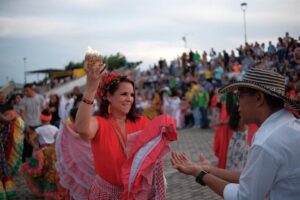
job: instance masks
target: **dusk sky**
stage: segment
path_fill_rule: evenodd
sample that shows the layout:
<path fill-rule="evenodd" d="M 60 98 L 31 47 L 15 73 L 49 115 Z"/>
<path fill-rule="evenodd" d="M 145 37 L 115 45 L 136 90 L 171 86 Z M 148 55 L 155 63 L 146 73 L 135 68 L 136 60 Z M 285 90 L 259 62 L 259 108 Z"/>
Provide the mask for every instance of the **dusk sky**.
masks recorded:
<path fill-rule="evenodd" d="M 146 68 L 155 63 L 161 58 L 165 58 L 169 62 L 184 51 L 184 43 L 181 37 L 186 36 L 188 49 L 198 50 L 201 54 L 204 50 L 209 51 L 212 47 L 218 51 L 234 49 L 244 43 L 243 14 L 240 5 L 243 1 L 234 0 L 122 0 L 22 0 L 0 0 L 0 85 L 5 84 L 9 79 L 19 83 L 24 83 L 24 65 L 23 58 L 26 58 L 26 71 L 47 68 L 63 68 L 70 61 L 77 62 L 81 61 L 88 46 L 100 51 L 107 56 L 119 52 L 126 56 L 129 61 L 143 61 L 142 68 Z M 289 32 L 291 36 L 298 39 L 300 35 L 300 0 L 248 0 L 246 14 L 248 42 L 266 43 L 270 40 L 275 44 L 279 36 L 284 36 L 285 32 Z M 30 76 L 27 80 L 32 81 L 34 77 Z"/>

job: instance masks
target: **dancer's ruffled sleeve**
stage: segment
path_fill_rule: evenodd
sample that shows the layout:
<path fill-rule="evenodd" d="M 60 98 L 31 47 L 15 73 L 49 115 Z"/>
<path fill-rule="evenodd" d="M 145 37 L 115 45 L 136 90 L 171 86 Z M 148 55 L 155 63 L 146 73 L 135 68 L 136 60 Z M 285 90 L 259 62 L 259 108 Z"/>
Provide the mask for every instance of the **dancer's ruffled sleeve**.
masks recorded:
<path fill-rule="evenodd" d="M 163 182 L 162 165 L 162 159 L 164 155 L 170 151 L 169 142 L 177 140 L 176 127 L 176 121 L 170 115 L 160 115 L 150 122 L 143 131 L 137 133 L 128 138 L 128 156 L 122 168 L 122 179 L 124 186 L 124 191 L 122 195 L 122 199 L 149 199 L 149 197 L 155 195 L 164 196 L 165 190 Z M 159 187 L 153 187 L 154 184 Z M 162 173 L 155 173 L 160 172 Z"/>
<path fill-rule="evenodd" d="M 93 163 L 93 157 L 91 149 L 91 145 L 89 141 L 85 141 L 80 138 L 75 138 L 72 134 L 68 132 L 67 128 L 61 127 L 58 136 L 56 140 L 56 150 L 57 160 L 56 167 L 58 175 L 60 180 L 60 184 L 69 191 L 71 196 L 76 200 L 81 200 L 88 199 L 88 196 L 91 185 L 93 183 L 95 176 L 95 172 Z"/>

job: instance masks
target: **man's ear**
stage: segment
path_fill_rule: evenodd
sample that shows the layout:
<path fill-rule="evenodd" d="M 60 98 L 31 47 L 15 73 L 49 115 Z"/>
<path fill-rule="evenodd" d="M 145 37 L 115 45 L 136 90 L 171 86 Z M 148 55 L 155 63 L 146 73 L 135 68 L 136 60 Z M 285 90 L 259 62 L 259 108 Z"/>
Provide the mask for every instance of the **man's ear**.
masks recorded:
<path fill-rule="evenodd" d="M 257 91 L 255 95 L 256 95 L 256 102 L 258 106 L 262 106 L 265 102 L 265 96 L 263 92 L 259 91 Z"/>

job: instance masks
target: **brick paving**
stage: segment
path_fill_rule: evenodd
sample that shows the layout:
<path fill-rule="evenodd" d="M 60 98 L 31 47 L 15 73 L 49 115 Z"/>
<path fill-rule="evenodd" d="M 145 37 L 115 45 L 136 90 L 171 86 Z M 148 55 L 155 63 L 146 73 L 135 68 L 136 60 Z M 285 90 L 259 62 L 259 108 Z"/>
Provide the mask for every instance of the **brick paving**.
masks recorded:
<path fill-rule="evenodd" d="M 221 199 L 218 195 L 214 194 L 209 188 L 202 186 L 196 183 L 193 177 L 183 175 L 174 170 L 171 166 L 168 154 L 165 159 L 165 173 L 168 185 L 167 194 L 167 199 L 170 200 L 217 200 Z M 203 130 L 201 129 L 185 129 L 178 131 L 178 141 L 171 144 L 173 151 L 184 151 L 189 153 L 191 157 L 194 161 L 198 161 L 198 156 L 200 152 L 204 153 L 208 159 L 214 163 L 216 160 L 211 150 L 212 149 L 213 131 L 208 129 Z M 40 200 L 40 198 L 35 198 L 28 188 L 25 182 L 20 173 L 13 179 L 15 179 L 17 190 L 17 197 L 14 199 L 27 200 Z"/>
<path fill-rule="evenodd" d="M 165 167 L 166 177 L 168 185 L 167 194 L 167 199 L 170 200 L 217 200 L 222 199 L 208 188 L 209 187 L 204 187 L 199 184 L 195 182 L 195 178 L 193 177 L 184 175 L 179 173 L 172 168 L 169 159 L 169 155 L 165 159 Z M 198 162 L 199 160 L 199 153 L 203 152 L 207 158 L 213 163 L 215 163 L 216 159 L 211 150 L 214 133 L 212 130 L 204 129 L 185 129 L 178 132 L 178 141 L 171 144 L 173 151 L 183 151 L 189 153 L 192 160 Z"/>

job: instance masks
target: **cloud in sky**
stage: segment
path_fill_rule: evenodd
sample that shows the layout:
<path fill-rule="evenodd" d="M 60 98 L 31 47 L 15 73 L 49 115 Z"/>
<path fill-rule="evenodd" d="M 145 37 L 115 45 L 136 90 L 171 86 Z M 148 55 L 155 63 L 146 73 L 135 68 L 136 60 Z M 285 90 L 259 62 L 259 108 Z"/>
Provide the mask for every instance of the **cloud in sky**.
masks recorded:
<path fill-rule="evenodd" d="M 4 38 L 9 37 L 21 38 L 32 37 L 45 37 L 53 35 L 60 35 L 71 32 L 71 28 L 70 23 L 60 22 L 62 21 L 53 20 L 45 18 L 37 17 L 24 17 L 14 18 L 0 17 L 0 25 L 1 23 L 0 32 L 0 37 Z"/>
<path fill-rule="evenodd" d="M 182 36 L 186 36 L 188 48 L 201 51 L 208 50 L 212 47 L 219 51 L 233 49 L 243 43 L 243 14 L 240 7 L 241 0 L 201 0 L 197 1 L 189 0 L 146 0 L 142 1 L 134 0 L 123 1 L 119 0 L 51 0 L 40 1 L 36 0 L 0 0 L 0 86 L 9 78 L 22 83 L 24 70 L 23 57 L 27 58 L 26 70 L 32 70 L 44 68 L 62 68 L 70 61 L 81 61 L 88 45 L 100 50 L 106 55 L 114 54 L 121 51 L 130 61 L 143 60 L 143 66 L 153 65 L 160 58 L 166 58 L 168 62 L 184 51 Z M 300 34 L 300 14 L 297 10 L 300 6 L 300 0 L 250 0 L 246 12 L 248 38 L 250 42 L 258 41 L 263 42 L 271 40 L 275 43 L 278 36 L 283 36 L 287 30 L 296 39 Z"/>

